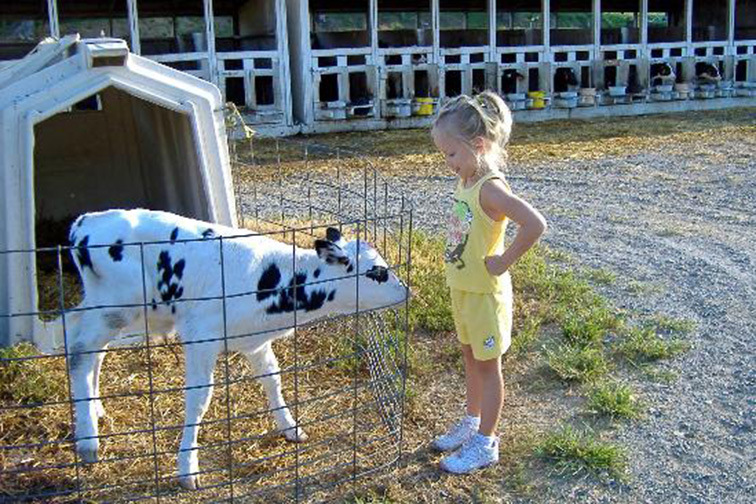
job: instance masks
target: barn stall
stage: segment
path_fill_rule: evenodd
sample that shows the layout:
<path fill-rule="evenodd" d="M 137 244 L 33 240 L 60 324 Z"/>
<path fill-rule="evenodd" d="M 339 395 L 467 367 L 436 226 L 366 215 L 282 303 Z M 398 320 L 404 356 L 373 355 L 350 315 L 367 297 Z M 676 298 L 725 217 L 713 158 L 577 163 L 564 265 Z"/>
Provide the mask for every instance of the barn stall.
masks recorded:
<path fill-rule="evenodd" d="M 485 88 L 498 90 L 522 121 L 567 117 L 584 117 L 678 111 L 748 105 L 740 98 L 753 98 L 756 81 L 756 26 L 753 1 L 705 2 L 701 0 L 485 0 L 466 2 L 451 0 L 364 0 L 344 4 L 329 0 L 294 1 L 272 0 L 192 0 L 175 4 L 164 0 L 117 0 L 103 7 L 97 2 L 82 0 L 71 2 L 22 0 L 0 5 L 4 29 L 0 34 L 0 66 L 28 51 L 40 37 L 77 31 L 89 36 L 103 34 L 126 39 L 134 51 L 218 84 L 227 100 L 238 104 L 247 122 L 263 134 L 277 135 L 310 132 L 426 126 L 439 104 L 448 97 Z M 660 66 L 670 65 L 675 78 L 659 86 L 650 84 Z M 713 79 L 700 79 L 705 69 L 716 74 Z"/>
<path fill-rule="evenodd" d="M 221 89 L 224 101 L 231 101 L 239 107 L 247 122 L 263 133 L 284 134 L 295 132 L 291 106 L 286 6 L 284 0 L 191 0 L 180 2 L 161 0 L 117 0 L 105 3 L 92 0 L 61 1 L 57 0 L 36 1 L 22 0 L 0 5 L 0 16 L 6 28 L 4 40 L 0 40 L 0 58 L 7 61 L 20 58 L 47 34 L 55 37 L 75 33 L 88 37 L 108 36 L 124 39 L 133 52 L 216 84 Z"/>
<path fill-rule="evenodd" d="M 754 49 L 752 40 L 753 8 L 744 0 L 712 4 L 690 0 L 534 0 L 461 2 L 450 0 L 395 2 L 387 0 L 368 0 L 340 10 L 327 2 L 289 3 L 290 15 L 290 33 L 301 45 L 292 53 L 298 116 L 304 132 L 349 130 L 427 125 L 430 119 L 421 115 L 426 94 L 434 109 L 448 97 L 485 88 L 498 90 L 521 120 L 649 113 L 745 105 L 732 97 L 748 97 L 753 80 Z M 656 88 L 650 83 L 662 62 L 674 71 L 674 81 Z M 700 80 L 702 64 L 717 68 L 719 78 L 714 89 Z M 349 83 L 368 82 L 364 93 L 350 97 Z M 318 40 L 340 39 L 339 47 L 324 48 Z M 360 114 L 349 113 L 349 104 L 366 102 Z M 355 72 L 365 72 L 365 78 L 351 75 Z M 325 88 L 328 101 L 321 101 Z"/>

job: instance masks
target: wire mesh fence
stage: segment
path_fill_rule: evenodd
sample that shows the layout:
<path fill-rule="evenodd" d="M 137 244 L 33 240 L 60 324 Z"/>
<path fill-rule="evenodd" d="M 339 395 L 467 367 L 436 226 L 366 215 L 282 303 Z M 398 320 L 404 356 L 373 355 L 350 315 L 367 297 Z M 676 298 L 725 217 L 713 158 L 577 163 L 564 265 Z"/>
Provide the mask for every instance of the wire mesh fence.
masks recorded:
<path fill-rule="evenodd" d="M 386 304 L 363 302 L 368 293 L 360 290 L 367 272 L 359 266 L 361 250 L 377 250 L 394 276 L 410 286 L 412 205 L 362 157 L 290 139 L 234 143 L 232 150 L 236 202 L 242 230 L 234 234 L 84 246 L 92 254 L 119 246 L 124 257 L 137 257 L 141 273 L 133 276 L 129 287 L 140 292 L 138 303 L 89 303 L 71 257 L 82 251 L 80 242 L 28 250 L 0 251 L 4 254 L 34 254 L 37 266 L 38 310 L 33 313 L 6 313 L 0 317 L 38 317 L 60 327 L 60 351 L 43 355 L 33 345 L 21 344 L 0 351 L 0 496 L 12 500 L 55 502 L 88 501 L 213 502 L 217 501 L 326 502 L 361 483 L 368 474 L 381 473 L 396 465 L 401 455 L 407 371 L 408 299 Z M 354 296 L 353 309 L 339 310 L 300 305 L 297 300 L 323 281 L 311 275 L 300 283 L 298 253 L 329 234 L 328 228 L 338 229 L 344 240 L 354 244 L 356 268 L 336 279 Z M 217 261 L 204 266 L 207 277 L 217 276 L 220 287 L 197 295 L 156 301 L 149 281 L 155 256 L 166 247 L 212 247 Z M 263 293 L 256 277 L 245 284 L 244 275 L 255 275 L 224 260 L 238 242 L 265 237 L 291 247 L 291 278 Z M 213 316 L 222 321 L 219 329 L 188 339 L 177 326 L 153 320 L 158 307 L 171 318 Z M 275 328 L 250 307 L 248 316 L 240 306 L 269 297 L 294 303 Z M 80 345 L 75 333 L 96 317 L 111 334 L 105 345 L 94 349 Z M 209 383 L 191 379 L 192 361 L 203 355 L 214 343 L 221 346 Z M 187 396 L 208 388 L 213 395 L 204 415 L 193 424 Z M 189 452 L 196 454 L 200 467 L 189 467 L 192 486 L 177 477 L 177 462 Z M 85 412 L 94 417 L 95 435 L 85 436 L 75 426 Z M 114 313 L 138 313 L 136 327 L 122 327 Z M 68 224 L 45 223 L 43 232 L 66 237 Z M 92 381 L 89 395 L 74 391 L 80 376 Z M 196 446 L 181 443 L 195 424 L 200 434 Z M 94 456 L 80 448 L 91 437 L 100 447 Z M 289 410 L 296 424 L 281 429 L 284 410 Z M 237 317 L 257 318 L 238 331 Z M 277 381 L 287 403 L 274 401 Z M 82 363 L 92 360 L 92 373 L 82 373 Z"/>

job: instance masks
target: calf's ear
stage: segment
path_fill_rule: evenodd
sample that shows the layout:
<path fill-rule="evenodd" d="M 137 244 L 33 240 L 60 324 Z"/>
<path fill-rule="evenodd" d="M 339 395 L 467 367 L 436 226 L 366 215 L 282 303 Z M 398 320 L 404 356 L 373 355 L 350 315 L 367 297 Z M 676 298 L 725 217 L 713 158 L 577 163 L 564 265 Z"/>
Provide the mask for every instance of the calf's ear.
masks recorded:
<path fill-rule="evenodd" d="M 341 247 L 345 247 L 346 243 L 341 233 L 338 229 L 333 227 L 329 227 L 326 231 L 326 240 L 332 242 Z"/>
<path fill-rule="evenodd" d="M 329 240 L 315 240 L 315 249 L 319 258 L 329 264 L 343 264 L 345 265 L 349 264 L 349 260 L 341 247 Z"/>
<path fill-rule="evenodd" d="M 342 237 L 340 231 L 337 229 L 333 227 L 328 227 L 326 231 L 326 239 L 334 243 L 340 241 Z"/>

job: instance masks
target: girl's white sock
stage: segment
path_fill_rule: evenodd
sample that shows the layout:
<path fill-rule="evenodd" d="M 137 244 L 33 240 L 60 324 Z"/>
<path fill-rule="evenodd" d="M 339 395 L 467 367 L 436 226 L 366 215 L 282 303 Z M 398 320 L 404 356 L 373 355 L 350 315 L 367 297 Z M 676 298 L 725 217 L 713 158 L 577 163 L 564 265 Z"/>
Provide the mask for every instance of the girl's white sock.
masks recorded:
<path fill-rule="evenodd" d="M 477 429 L 479 427 L 480 423 L 480 417 L 467 414 L 465 415 L 464 421 L 472 425 Z"/>

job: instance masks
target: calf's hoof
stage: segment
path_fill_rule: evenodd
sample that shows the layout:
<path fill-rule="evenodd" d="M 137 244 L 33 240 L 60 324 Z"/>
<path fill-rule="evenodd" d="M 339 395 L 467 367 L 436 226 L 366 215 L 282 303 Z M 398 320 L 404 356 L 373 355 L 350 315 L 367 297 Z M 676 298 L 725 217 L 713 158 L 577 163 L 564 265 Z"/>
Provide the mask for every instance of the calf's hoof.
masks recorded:
<path fill-rule="evenodd" d="M 300 443 L 305 441 L 308 439 L 308 435 L 304 431 L 303 429 L 299 428 L 290 428 L 283 431 L 284 436 L 288 441 Z"/>
<path fill-rule="evenodd" d="M 179 476 L 179 483 L 182 488 L 186 490 L 196 490 L 199 486 L 199 475 L 193 475 L 189 476 Z"/>
<path fill-rule="evenodd" d="M 96 444 L 93 447 L 91 442 L 84 441 L 86 442 L 80 442 L 77 446 L 77 452 L 79 457 L 82 462 L 87 464 L 96 463 L 98 460 L 98 448 Z"/>
<path fill-rule="evenodd" d="M 105 417 L 105 410 L 103 405 L 101 401 L 97 400 L 95 403 L 95 409 L 97 418 L 101 419 Z"/>

